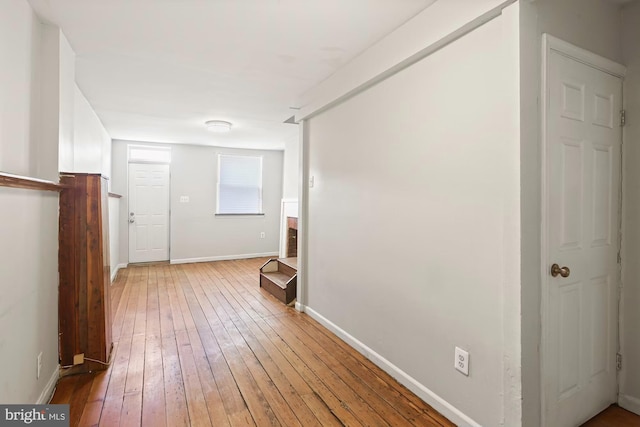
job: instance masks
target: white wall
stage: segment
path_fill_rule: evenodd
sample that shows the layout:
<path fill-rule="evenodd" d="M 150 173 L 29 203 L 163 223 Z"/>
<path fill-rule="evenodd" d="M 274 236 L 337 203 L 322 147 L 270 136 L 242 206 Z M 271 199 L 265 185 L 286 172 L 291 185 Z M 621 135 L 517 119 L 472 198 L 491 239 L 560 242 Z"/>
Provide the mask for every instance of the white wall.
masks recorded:
<path fill-rule="evenodd" d="M 3 65 L 0 69 L 0 170 L 22 175 L 36 174 L 38 166 L 35 157 L 39 149 L 41 112 L 38 103 L 42 96 L 41 82 L 42 76 L 40 70 L 42 66 L 42 28 L 26 1 L 2 2 L 0 17 L 0 54 L 3 59 Z"/>
<path fill-rule="evenodd" d="M 42 93 L 41 98 L 42 122 L 41 128 L 42 141 L 37 149 L 32 151 L 33 156 L 31 162 L 36 162 L 35 174 L 57 182 L 59 171 L 68 172 L 101 173 L 108 177 L 111 173 L 111 139 L 91 106 L 75 82 L 75 54 L 60 29 L 50 25 L 42 25 L 42 65 L 48 72 L 41 76 Z M 58 164 L 51 168 L 52 162 L 47 167 L 43 167 L 41 158 L 58 157 Z"/>
<path fill-rule="evenodd" d="M 111 172 L 111 139 L 95 112 L 79 88 L 74 83 L 72 91 L 74 96 L 73 159 L 73 172 L 96 173 L 100 173 L 110 178 Z"/>
<path fill-rule="evenodd" d="M 539 426 L 541 413 L 540 364 L 541 326 L 541 257 L 540 227 L 541 221 L 541 189 L 540 112 L 539 100 L 541 88 L 541 35 L 546 33 L 616 61 L 621 61 L 622 55 L 620 40 L 621 15 L 618 4 L 601 0 L 536 0 L 521 2 L 520 24 L 521 106 L 521 208 L 522 238 L 521 242 L 522 260 L 522 350 L 523 426 Z"/>
<path fill-rule="evenodd" d="M 112 283 L 115 279 L 118 271 L 121 266 L 120 257 L 120 201 L 121 199 L 113 197 L 109 197 L 108 201 L 109 221 L 110 266 L 110 268 Z"/>
<path fill-rule="evenodd" d="M 2 295 L 0 302 L 0 362 L 4 368 L 0 377 L 0 403 L 35 403 L 43 393 L 46 400 L 46 390 L 50 390 L 51 380 L 57 380 L 58 357 L 58 267 L 57 249 L 58 245 L 58 193 L 0 188 L 0 233 L 3 237 L 0 246 L 0 291 Z M 36 379 L 37 356 L 41 351 L 43 364 L 40 378 Z"/>
<path fill-rule="evenodd" d="M 40 142 L 37 151 L 32 153 L 32 163 L 36 165 L 35 173 L 39 176 L 54 181 L 58 181 L 58 174 L 59 170 L 72 171 L 73 165 L 73 154 L 74 100 L 73 89 L 75 85 L 75 55 L 64 35 L 58 27 L 47 25 L 42 25 L 42 58 L 40 67 L 47 72 L 42 73 L 40 84 L 42 88 L 41 98 L 37 101 L 37 107 L 41 112 L 41 121 L 39 129 Z M 57 159 L 56 163 L 48 159 Z"/>
<path fill-rule="evenodd" d="M 622 62 L 621 36 L 620 30 L 621 24 L 620 7 L 615 2 L 602 0 L 536 0 L 539 17 L 539 33 L 548 33 L 563 40 L 615 61 Z"/>
<path fill-rule="evenodd" d="M 621 375 L 620 404 L 626 408 L 640 414 L 640 367 L 637 362 L 640 361 L 640 293 L 640 266 L 637 261 L 640 256 L 640 167 L 640 120 L 640 49 L 640 3 L 636 2 L 623 10 L 623 48 L 624 63 L 627 67 L 627 73 L 624 83 L 624 99 L 628 120 L 624 130 L 624 138 L 623 149 L 624 153 L 623 188 L 623 276 L 621 345 L 623 358 L 623 368 Z"/>
<path fill-rule="evenodd" d="M 106 177 L 111 178 L 111 148 L 112 140 L 93 109 L 75 82 L 70 87 L 73 103 L 72 137 L 70 146 L 71 150 L 71 158 L 70 169 L 60 169 L 64 172 L 99 173 Z M 119 247 L 120 221 L 120 200 L 110 197 L 108 201 L 109 207 L 109 234 L 111 275 L 113 279 L 120 267 Z M 108 188 L 112 189 L 112 181 L 108 180 Z"/>
<path fill-rule="evenodd" d="M 92 107 L 78 86 L 73 82 L 69 86 L 66 95 L 71 97 L 73 109 L 71 135 L 69 146 L 70 152 L 66 165 L 67 169 L 60 168 L 62 172 L 99 173 L 109 178 L 111 174 L 111 148 L 112 140 Z M 120 216 L 119 212 L 120 206 L 119 199 L 110 197 L 108 201 L 109 207 L 109 233 L 111 277 L 114 278 L 120 266 L 119 250 Z M 110 179 L 107 187 L 111 190 L 112 184 Z"/>
<path fill-rule="evenodd" d="M 240 257 L 277 255 L 279 247 L 280 209 L 282 194 L 282 185 L 283 151 L 238 150 L 223 148 L 188 145 L 170 144 L 172 152 L 170 197 L 171 203 L 170 256 L 171 262 L 199 261 Z M 216 203 L 217 153 L 230 154 L 263 155 L 263 202 L 264 216 L 215 216 Z M 124 196 L 121 200 L 120 223 L 126 225 L 128 188 L 127 177 L 127 141 L 115 140 L 113 146 L 113 191 Z M 120 262 L 128 262 L 128 227 L 122 225 L 120 237 Z M 179 203 L 180 196 L 189 196 L 189 203 Z M 265 239 L 260 238 L 260 232 L 265 232 Z"/>
<path fill-rule="evenodd" d="M 76 90 L 75 77 L 75 54 L 62 32 L 56 27 L 49 27 L 51 31 L 57 33 L 59 41 L 59 84 L 57 88 L 59 96 L 59 171 L 74 171 L 74 142 L 76 122 L 76 97 L 74 91 Z"/>
<path fill-rule="evenodd" d="M 111 157 L 112 161 L 112 170 L 110 182 L 111 186 L 111 191 L 122 196 L 119 202 L 118 211 L 118 223 L 122 225 L 119 227 L 118 244 L 118 262 L 124 266 L 128 265 L 128 162 L 128 155 L 127 146 L 128 142 L 113 140 Z"/>
<path fill-rule="evenodd" d="M 296 114 L 296 120 L 302 120 L 349 97 L 434 52 L 481 22 L 485 22 L 487 17 L 495 17 L 504 8 L 517 0 L 448 0 L 435 2 L 350 61 L 328 78 L 298 97 L 298 103 L 302 107 Z"/>
<path fill-rule="evenodd" d="M 57 268 L 58 246 L 58 193 L 16 189 L 0 188 L 0 295 L 0 364 L 2 371 L 0 378 L 0 403 L 30 403 L 46 400 L 57 377 L 58 355 L 57 318 L 58 276 Z M 54 93 L 59 84 L 58 60 L 53 65 L 45 60 L 59 55 L 59 39 L 55 36 L 51 39 L 26 2 L 21 0 L 0 1 L 0 55 L 3 59 L 0 71 L 0 171 L 56 180 L 58 165 L 58 127 L 46 124 L 59 123 L 58 108 L 44 109 L 45 92 Z M 41 351 L 43 364 L 40 378 L 36 379 L 36 359 Z M 59 105 L 55 96 L 54 105 Z"/>
<path fill-rule="evenodd" d="M 455 421 L 468 422 L 469 418 L 482 425 L 516 425 L 519 421 L 519 361 L 507 359 L 513 354 L 519 360 L 519 163 L 519 101 L 517 8 L 515 17 L 500 16 L 417 63 L 308 121 L 310 173 L 316 185 L 309 189 L 307 311 L 336 325 L 420 384 L 423 396 Z M 453 368 L 455 345 L 470 351 L 472 373 L 466 378 Z"/>
<path fill-rule="evenodd" d="M 296 130 L 289 139 L 285 140 L 285 144 L 283 166 L 283 199 L 298 199 L 299 175 L 300 171 L 299 162 L 299 149 L 300 143 L 299 138 L 299 134 Z"/>
<path fill-rule="evenodd" d="M 540 355 L 541 325 L 540 313 L 541 307 L 541 242 L 540 238 L 541 234 L 541 191 L 540 187 L 541 173 L 540 127 L 538 99 L 540 95 L 540 36 L 535 2 L 521 2 L 520 39 L 521 117 L 520 123 L 521 127 L 521 178 L 521 296 L 522 318 L 521 329 L 522 345 L 522 426 L 539 427 L 541 423 Z"/>

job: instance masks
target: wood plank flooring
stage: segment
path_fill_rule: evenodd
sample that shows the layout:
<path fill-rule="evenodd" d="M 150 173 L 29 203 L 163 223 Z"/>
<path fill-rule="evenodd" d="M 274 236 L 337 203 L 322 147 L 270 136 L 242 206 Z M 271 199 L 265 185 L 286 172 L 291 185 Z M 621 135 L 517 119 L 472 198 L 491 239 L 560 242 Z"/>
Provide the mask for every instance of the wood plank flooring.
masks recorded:
<path fill-rule="evenodd" d="M 51 403 L 70 403 L 71 426 L 314 426 L 454 426 L 450 422 L 369 361 L 312 319 L 287 307 L 258 287 L 258 269 L 267 259 L 255 259 L 181 265 L 144 265 L 121 270 L 112 288 L 113 332 L 114 347 L 111 365 L 107 371 L 64 377 L 59 382 Z"/>
<path fill-rule="evenodd" d="M 587 422 L 581 427 L 640 427 L 640 416 L 626 410 L 615 405 L 611 405 L 611 406 Z"/>

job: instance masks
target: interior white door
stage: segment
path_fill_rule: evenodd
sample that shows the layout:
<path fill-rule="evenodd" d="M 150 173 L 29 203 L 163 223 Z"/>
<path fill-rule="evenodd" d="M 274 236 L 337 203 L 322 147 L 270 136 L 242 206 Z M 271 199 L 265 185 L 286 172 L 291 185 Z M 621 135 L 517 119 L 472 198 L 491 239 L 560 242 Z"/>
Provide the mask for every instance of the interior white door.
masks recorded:
<path fill-rule="evenodd" d="M 130 163 L 129 168 L 129 262 L 134 263 L 158 261 L 169 260 L 169 164 L 140 164 Z"/>
<path fill-rule="evenodd" d="M 552 50 L 548 59 L 546 161 L 548 282 L 543 295 L 548 310 L 544 319 L 545 358 L 544 363 L 545 424 L 549 426 L 577 426 L 616 401 L 617 387 L 616 356 L 617 351 L 618 287 L 620 280 L 620 270 L 617 259 L 619 247 L 619 219 L 621 129 L 619 125 L 622 90 L 621 79 L 591 67 Z M 561 269 L 555 277 L 551 273 L 553 263 Z"/>

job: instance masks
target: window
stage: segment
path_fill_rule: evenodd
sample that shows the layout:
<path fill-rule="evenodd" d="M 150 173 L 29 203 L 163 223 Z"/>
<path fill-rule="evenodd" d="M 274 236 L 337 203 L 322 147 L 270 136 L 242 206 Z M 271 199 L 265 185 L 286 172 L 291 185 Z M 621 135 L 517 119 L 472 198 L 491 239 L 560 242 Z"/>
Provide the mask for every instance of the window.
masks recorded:
<path fill-rule="evenodd" d="M 129 145 L 129 162 L 134 163 L 171 163 L 171 148 L 169 147 L 141 146 Z"/>
<path fill-rule="evenodd" d="M 244 156 L 226 155 L 218 154 L 217 214 L 263 214 L 262 209 L 262 157 L 252 156 Z"/>

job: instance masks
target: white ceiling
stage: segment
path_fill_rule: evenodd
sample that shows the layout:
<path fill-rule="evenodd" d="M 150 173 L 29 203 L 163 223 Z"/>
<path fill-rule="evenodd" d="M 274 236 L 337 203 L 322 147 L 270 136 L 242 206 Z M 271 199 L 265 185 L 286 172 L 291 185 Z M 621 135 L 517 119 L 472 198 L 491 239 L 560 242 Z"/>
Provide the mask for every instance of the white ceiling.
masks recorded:
<path fill-rule="evenodd" d="M 283 141 L 297 133 L 297 126 L 282 123 L 296 112 L 290 108 L 301 94 L 329 76 L 348 61 L 434 2 L 436 0 L 28 0 L 43 21 L 60 25 L 76 54 L 76 81 L 113 139 L 184 143 L 246 148 L 283 149 Z M 211 119 L 229 120 L 235 125 L 229 134 L 214 134 L 205 129 L 204 122 Z"/>

